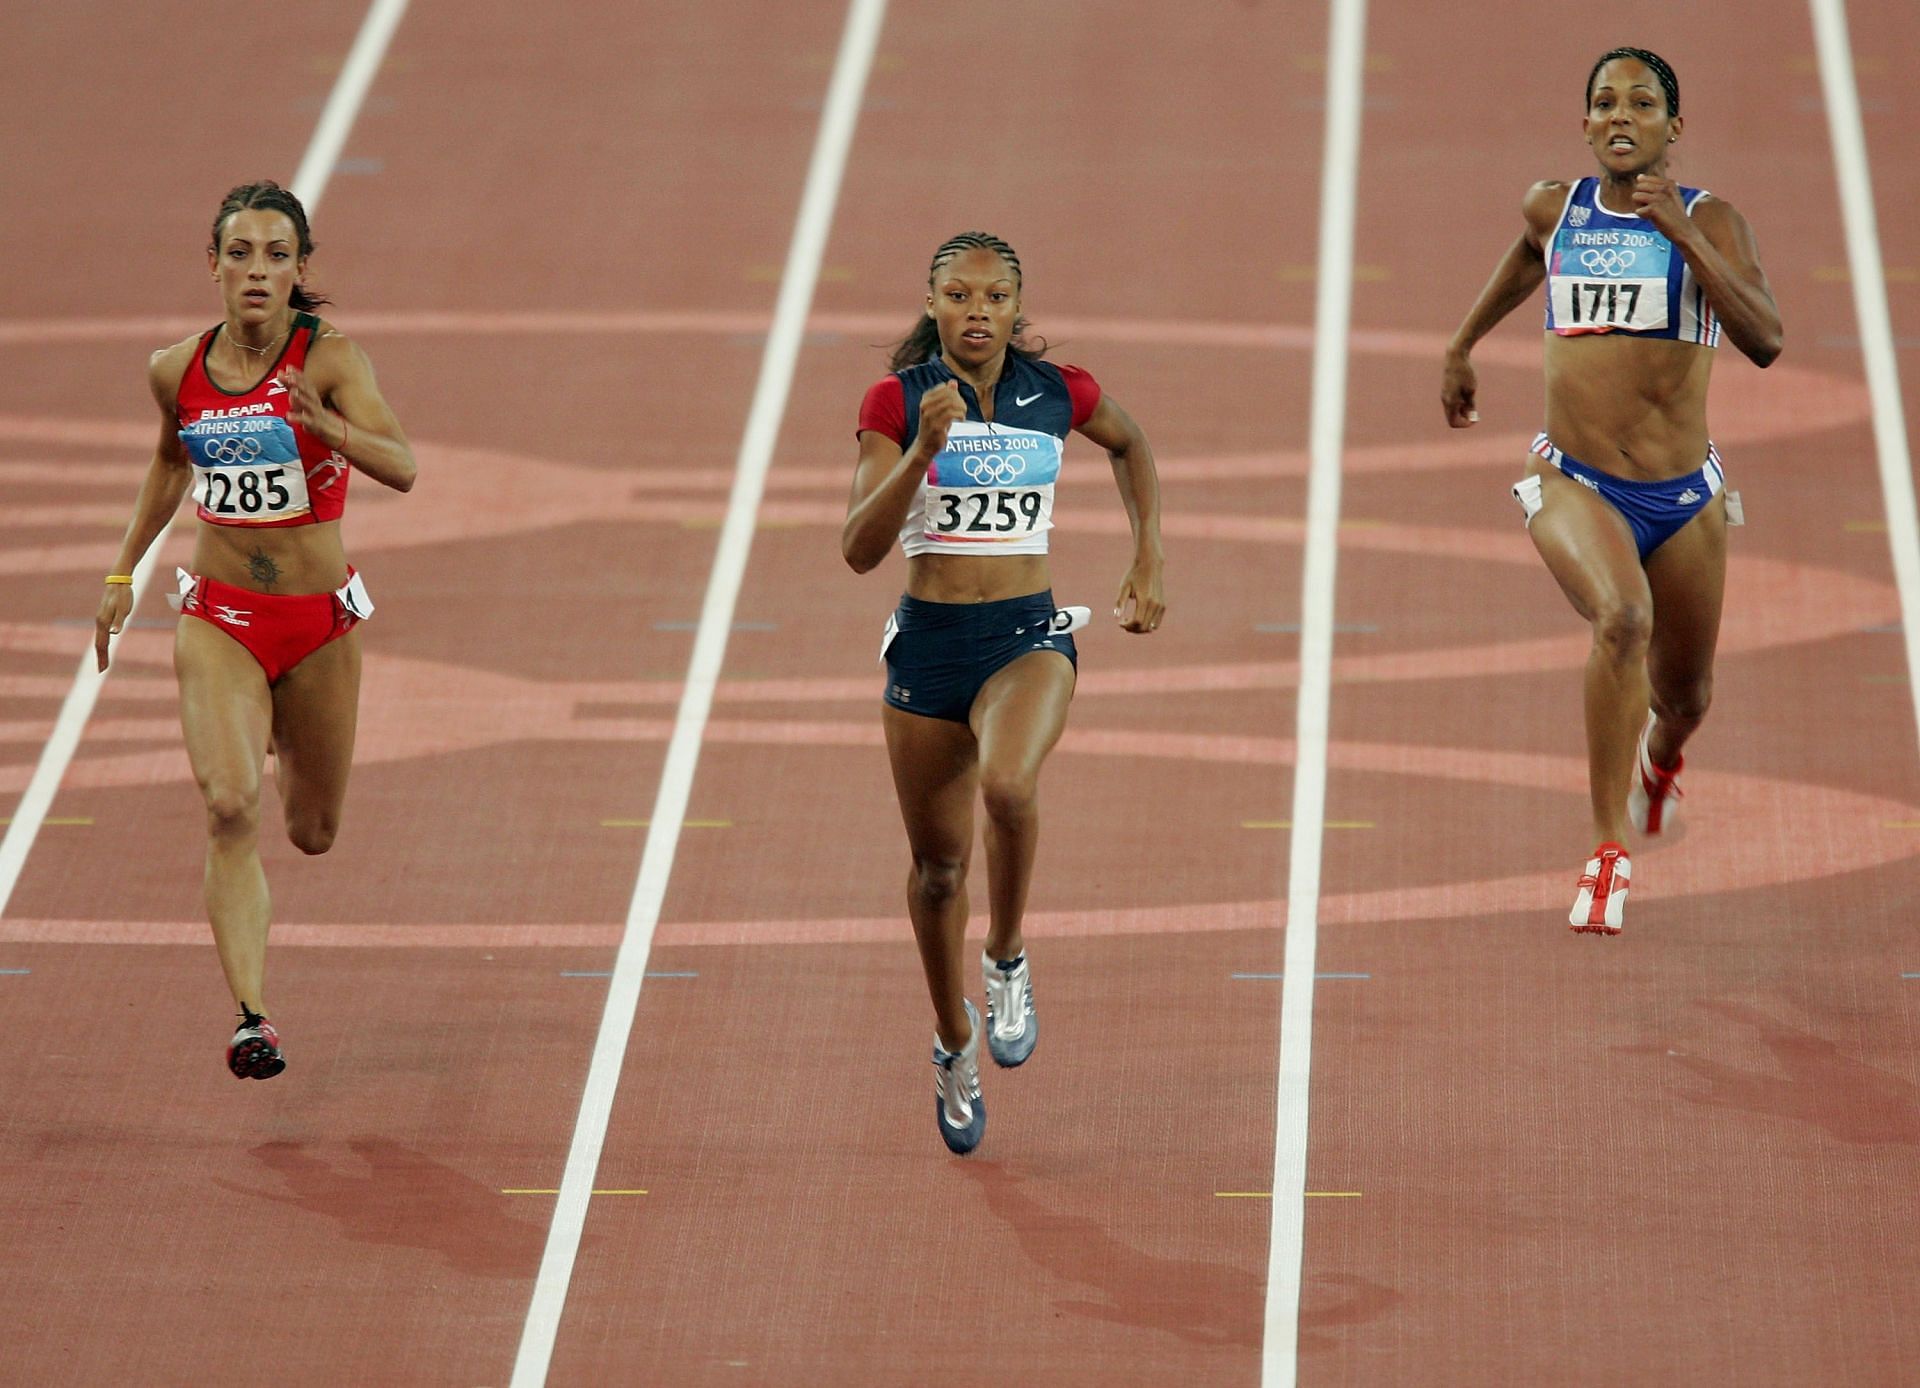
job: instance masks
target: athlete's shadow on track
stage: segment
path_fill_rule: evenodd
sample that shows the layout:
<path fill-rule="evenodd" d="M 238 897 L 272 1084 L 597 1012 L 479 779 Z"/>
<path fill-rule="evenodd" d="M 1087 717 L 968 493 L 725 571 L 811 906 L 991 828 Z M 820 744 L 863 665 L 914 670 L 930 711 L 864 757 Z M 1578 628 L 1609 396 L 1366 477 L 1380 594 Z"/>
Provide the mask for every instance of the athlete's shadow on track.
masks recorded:
<path fill-rule="evenodd" d="M 292 1206 L 333 1219 L 348 1239 L 362 1243 L 416 1248 L 440 1255 L 452 1269 L 472 1276 L 530 1278 L 537 1270 L 545 1239 L 545 1228 L 502 1214 L 500 1193 L 457 1171 L 385 1138 L 358 1138 L 346 1144 L 359 1159 L 339 1168 L 296 1142 L 270 1142 L 250 1149 L 250 1154 L 284 1181 L 284 1193 L 214 1178 L 219 1185 L 245 1195 Z"/>
<path fill-rule="evenodd" d="M 1618 1047 L 1624 1054 L 1666 1055 L 1709 1084 L 1708 1090 L 1683 1093 L 1681 1097 L 1699 1105 L 1740 1110 L 1807 1123 L 1847 1143 L 1920 1146 L 1920 1086 L 1841 1053 L 1834 1042 L 1779 1021 L 1756 1008 L 1733 1002 L 1703 1001 L 1696 1005 L 1752 1028 L 1783 1074 L 1740 1069 L 1702 1056 L 1686 1054 L 1659 1044 Z"/>
<path fill-rule="evenodd" d="M 974 1159 L 961 1164 L 959 1169 L 980 1187 L 989 1211 L 1012 1230 L 1029 1260 L 1057 1278 L 1091 1287 L 1100 1299 L 1062 1299 L 1053 1303 L 1059 1310 L 1114 1324 L 1165 1332 L 1193 1343 L 1259 1349 L 1263 1336 L 1264 1278 L 1232 1266 L 1154 1256 L 1120 1241 L 1093 1219 L 1058 1212 L 1024 1191 L 1028 1179 L 1002 1164 Z M 1309 1332 L 1369 1320 L 1394 1307 L 1401 1295 L 1354 1276 L 1317 1277 L 1308 1289 L 1301 1316 L 1302 1351 L 1333 1349 L 1334 1338 Z"/>

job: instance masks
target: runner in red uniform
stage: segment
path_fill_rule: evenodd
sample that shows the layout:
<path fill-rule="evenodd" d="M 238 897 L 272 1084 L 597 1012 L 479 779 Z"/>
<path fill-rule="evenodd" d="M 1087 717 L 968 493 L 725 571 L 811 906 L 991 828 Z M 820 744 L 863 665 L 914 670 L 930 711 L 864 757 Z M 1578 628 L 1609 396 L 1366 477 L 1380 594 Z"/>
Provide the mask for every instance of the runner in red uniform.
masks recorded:
<path fill-rule="evenodd" d="M 312 241 L 304 209 L 291 193 L 270 181 L 233 188 L 219 209 L 207 254 L 224 302 L 225 319 L 206 332 L 153 354 L 148 381 L 163 418 L 159 441 L 96 618 L 96 652 L 101 670 L 132 609 L 131 574 L 191 487 L 200 521 L 191 571 L 178 570 L 176 662 L 187 751 L 209 813 L 204 896 L 217 947 L 241 1020 L 227 1050 L 235 1077 L 265 1079 L 285 1069 L 278 1033 L 268 1018 L 262 983 L 271 904 L 257 849 L 261 772 L 271 747 L 288 836 L 304 853 L 326 853 L 335 840 L 352 757 L 360 671 L 359 623 L 374 612 L 365 587 L 344 557 L 339 522 L 354 467 L 395 490 L 410 490 L 417 472 L 412 453 L 362 350 L 310 311 L 327 302 L 303 286 Z"/>

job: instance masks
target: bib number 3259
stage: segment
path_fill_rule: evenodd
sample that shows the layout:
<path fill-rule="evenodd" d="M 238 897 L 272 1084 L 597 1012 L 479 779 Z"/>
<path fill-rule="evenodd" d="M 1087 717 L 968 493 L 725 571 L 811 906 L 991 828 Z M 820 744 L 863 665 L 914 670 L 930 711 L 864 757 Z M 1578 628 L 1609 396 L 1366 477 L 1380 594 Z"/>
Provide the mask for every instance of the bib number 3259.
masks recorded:
<path fill-rule="evenodd" d="M 968 488 L 936 491 L 928 497 L 928 529 L 930 533 L 945 535 L 1003 535 L 1032 533 L 1041 522 L 1044 510 L 1044 498 L 1037 489 L 1003 490 Z"/>

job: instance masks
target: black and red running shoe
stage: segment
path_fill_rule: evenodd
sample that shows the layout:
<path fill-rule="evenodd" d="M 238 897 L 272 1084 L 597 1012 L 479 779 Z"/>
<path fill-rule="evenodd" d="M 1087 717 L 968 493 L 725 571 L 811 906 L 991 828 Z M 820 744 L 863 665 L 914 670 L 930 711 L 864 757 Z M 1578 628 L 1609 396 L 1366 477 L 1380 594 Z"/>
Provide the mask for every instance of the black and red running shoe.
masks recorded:
<path fill-rule="evenodd" d="M 280 1039 L 275 1028 L 264 1016 L 254 1013 L 243 1004 L 241 1023 L 229 1043 L 227 1058 L 229 1069 L 236 1078 L 268 1079 L 285 1070 L 285 1062 L 280 1049 Z"/>

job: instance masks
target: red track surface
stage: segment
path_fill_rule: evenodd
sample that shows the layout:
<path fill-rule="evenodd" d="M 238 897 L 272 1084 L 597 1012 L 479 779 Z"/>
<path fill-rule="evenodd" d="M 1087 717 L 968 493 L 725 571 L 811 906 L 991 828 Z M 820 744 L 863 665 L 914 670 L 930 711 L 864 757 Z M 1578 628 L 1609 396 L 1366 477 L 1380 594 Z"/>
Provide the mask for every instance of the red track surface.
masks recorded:
<path fill-rule="evenodd" d="M 1272 1155 L 1278 983 L 1281 940 L 1286 834 L 1251 827 L 1289 814 L 1295 646 L 1298 586 L 1324 34 L 1319 10 L 992 6 L 974 18 L 898 4 L 882 39 L 700 769 L 685 834 L 650 968 L 641 1003 L 597 1186 L 587 1225 L 553 1364 L 553 1383 L 917 1383 L 953 1373 L 1048 1383 L 1257 1383 L 1269 1212 Z M 1781 0 L 1717 21 L 1642 6 L 1609 35 L 1533 10 L 1516 41 L 1490 46 L 1408 0 L 1375 0 L 1369 66 L 1328 817 L 1327 851 L 1320 956 L 1318 996 L 1309 1185 L 1306 1234 L 1302 1382 L 1890 1382 L 1911 1371 L 1919 1126 L 1909 917 L 1920 875 L 1913 717 L 1883 535 L 1850 290 L 1804 10 Z M 218 1066 L 225 1000 L 199 915 L 200 814 L 178 741 L 164 613 L 143 605 L 53 815 L 9 904 L 1 939 L 0 1002 L 6 1381 L 504 1384 L 545 1237 L 558 1184 L 605 982 L 628 903 L 648 812 L 696 615 L 841 17 L 760 3 L 721 20 L 607 9 L 591 27 L 415 0 L 317 216 L 316 269 L 418 443 L 423 480 L 406 499 L 358 489 L 347 540 L 377 597 L 348 830 L 328 859 L 268 848 L 278 923 L 270 977 L 293 1068 L 272 1085 L 235 1085 Z M 1036 324 L 1142 419 L 1164 463 L 1173 616 L 1151 642 L 1091 631 L 1071 731 L 1050 768 L 1033 949 L 1048 1043 L 1026 1070 L 986 1075 L 992 1126 L 975 1159 L 949 1161 L 928 1129 L 925 993 L 899 903 L 905 856 L 878 738 L 874 647 L 900 571 L 855 581 L 835 554 L 856 402 L 913 314 L 927 249 L 972 224 L 1020 247 Z M 1686 176 L 1731 197 L 1753 220 L 1788 323 L 1789 355 L 1765 377 L 1723 350 L 1713 416 L 1752 524 L 1738 534 L 1716 712 L 1689 756 L 1687 834 L 1636 859 L 1635 921 L 1620 941 L 1576 940 L 1554 924 L 1585 843 L 1577 695 L 1584 638 L 1526 544 L 1506 488 L 1539 411 L 1529 309 L 1484 349 L 1481 429 L 1448 437 L 1435 402 L 1437 349 L 1511 234 L 1529 181 L 1583 171 L 1571 91 L 1598 41 L 1665 52 L 1687 94 Z M 1 64 L 0 136 L 12 150 L 0 340 L 0 807 L 18 798 L 65 690 L 152 431 L 139 373 L 148 350 L 215 316 L 197 251 L 219 191 L 263 172 L 289 176 L 360 11 L 322 7 L 232 83 L 236 32 L 192 6 L 70 7 L 26 23 Z M 1897 334 L 1920 336 L 1919 243 L 1894 210 L 1920 201 L 1899 63 L 1915 21 L 1888 3 L 1853 8 Z M 1061 500 L 1055 590 L 1100 609 L 1123 571 L 1125 533 L 1105 470 L 1083 447 Z M 140 94 L 138 121 L 78 101 L 77 64 L 93 90 Z"/>

